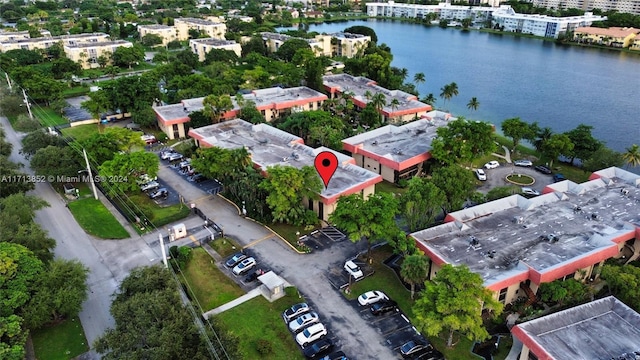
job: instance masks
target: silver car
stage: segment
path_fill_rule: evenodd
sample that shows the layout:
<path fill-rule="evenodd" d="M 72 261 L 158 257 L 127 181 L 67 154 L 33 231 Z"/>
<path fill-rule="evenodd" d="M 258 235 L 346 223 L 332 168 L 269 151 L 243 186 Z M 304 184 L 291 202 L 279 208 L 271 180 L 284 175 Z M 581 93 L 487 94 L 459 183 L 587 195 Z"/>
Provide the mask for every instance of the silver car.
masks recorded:
<path fill-rule="evenodd" d="M 300 316 L 294 320 L 289 323 L 289 329 L 294 333 L 301 331 L 306 327 L 319 321 L 319 315 L 315 312 L 310 312 Z"/>
<path fill-rule="evenodd" d="M 143 192 L 145 192 L 156 189 L 160 187 L 160 184 L 157 182 L 155 181 L 151 181 L 147 183 L 142 185 L 140 187 Z"/>

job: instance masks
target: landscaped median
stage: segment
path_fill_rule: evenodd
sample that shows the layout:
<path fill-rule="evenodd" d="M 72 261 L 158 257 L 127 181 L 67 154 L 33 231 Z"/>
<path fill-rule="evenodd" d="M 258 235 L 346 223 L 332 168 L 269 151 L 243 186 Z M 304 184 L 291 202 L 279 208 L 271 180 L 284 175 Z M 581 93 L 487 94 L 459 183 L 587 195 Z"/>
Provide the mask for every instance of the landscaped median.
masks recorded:
<path fill-rule="evenodd" d="M 89 350 L 83 329 L 78 317 L 73 317 L 55 325 L 32 332 L 32 337 L 34 349 L 37 359 L 42 360 L 62 360 L 75 358 Z"/>
<path fill-rule="evenodd" d="M 105 239 L 121 239 L 128 238 L 130 235 L 109 210 L 104 205 L 101 201 L 93 198 L 85 198 L 68 203 L 69 208 L 76 220 L 87 233 L 94 236 Z"/>

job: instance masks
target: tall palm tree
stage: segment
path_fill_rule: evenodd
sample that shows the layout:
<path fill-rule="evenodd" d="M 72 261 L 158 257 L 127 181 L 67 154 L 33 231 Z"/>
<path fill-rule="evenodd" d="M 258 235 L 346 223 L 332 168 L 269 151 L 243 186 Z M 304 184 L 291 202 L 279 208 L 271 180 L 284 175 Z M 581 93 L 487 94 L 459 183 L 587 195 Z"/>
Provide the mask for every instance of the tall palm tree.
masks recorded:
<path fill-rule="evenodd" d="M 386 98 L 384 94 L 379 92 L 374 95 L 373 95 L 371 99 L 371 103 L 376 110 L 380 113 L 382 121 L 384 122 L 384 116 L 382 112 L 382 110 L 386 104 Z"/>
<path fill-rule="evenodd" d="M 472 97 L 468 103 L 467 106 L 468 109 L 473 110 L 477 110 L 480 104 L 477 98 L 476 97 Z"/>
<path fill-rule="evenodd" d="M 446 102 L 452 98 L 451 85 L 449 84 L 447 84 L 440 89 L 441 90 L 440 97 L 443 98 L 445 105 L 446 103 Z"/>
<path fill-rule="evenodd" d="M 426 82 L 425 74 L 421 72 L 415 73 L 413 81 L 416 86 L 418 86 L 418 85 Z"/>
<path fill-rule="evenodd" d="M 622 154 L 623 158 L 626 162 L 627 164 L 627 168 L 631 166 L 639 166 L 640 164 L 640 146 L 634 143 L 631 147 L 627 148 L 626 147 L 626 152 Z"/>
<path fill-rule="evenodd" d="M 426 257 L 420 252 L 417 253 L 409 256 L 407 256 L 404 260 L 402 264 L 400 274 L 403 280 L 411 285 L 411 299 L 413 299 L 415 290 L 415 284 L 421 283 L 425 281 L 427 277 L 428 261 Z"/>
<path fill-rule="evenodd" d="M 430 93 L 422 99 L 421 100 L 421 101 L 430 105 L 433 107 L 435 103 L 437 100 L 434 95 L 433 93 Z"/>
<path fill-rule="evenodd" d="M 459 95 L 459 92 L 457 83 L 453 82 L 449 84 L 450 88 L 451 96 L 451 98 L 455 96 Z"/>
<path fill-rule="evenodd" d="M 534 147 L 535 147 L 537 151 L 541 152 L 545 142 L 549 139 L 550 139 L 553 134 L 553 132 L 550 127 L 545 127 L 539 131 L 537 135 L 537 139 L 534 142 Z"/>
<path fill-rule="evenodd" d="M 407 78 L 408 74 L 408 69 L 404 68 L 401 68 L 399 71 L 399 75 L 401 76 L 403 83 L 406 78 Z"/>
<path fill-rule="evenodd" d="M 392 113 L 393 112 L 399 108 L 400 104 L 399 100 L 395 98 L 391 100 L 390 105 L 392 109 Z"/>
<path fill-rule="evenodd" d="M 369 90 L 366 90 L 364 94 L 365 99 L 370 100 L 371 100 L 371 99 L 373 95 Z"/>

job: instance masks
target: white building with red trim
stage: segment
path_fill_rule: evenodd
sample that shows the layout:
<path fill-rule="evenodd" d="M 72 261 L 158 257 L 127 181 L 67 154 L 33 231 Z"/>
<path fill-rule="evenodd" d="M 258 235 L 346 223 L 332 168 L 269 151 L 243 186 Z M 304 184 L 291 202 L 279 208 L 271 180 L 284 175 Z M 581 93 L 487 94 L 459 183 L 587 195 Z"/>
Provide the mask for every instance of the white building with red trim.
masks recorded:
<path fill-rule="evenodd" d="M 446 223 L 409 234 L 430 260 L 429 278 L 434 277 L 443 264 L 464 265 L 483 278 L 485 286 L 494 292 L 495 298 L 506 304 L 520 297 L 533 297 L 541 283 L 567 278 L 588 279 L 597 276 L 599 267 L 608 259 L 619 258 L 629 261 L 640 258 L 640 175 L 613 167 L 592 173 L 589 181 L 579 184 L 567 180 L 547 186 L 544 190 L 544 194 L 530 199 L 515 195 L 450 213 L 444 218 Z"/>
<path fill-rule="evenodd" d="M 264 123 L 255 125 L 240 119 L 234 119 L 220 123 L 189 130 L 189 136 L 193 138 L 199 147 L 219 147 L 227 149 L 233 149 L 244 147 L 250 152 L 253 164 L 265 174 L 271 166 L 280 165 L 301 168 L 305 166 L 313 166 L 316 155 L 324 151 L 330 151 L 338 157 L 339 165 L 328 186 L 322 190 L 317 200 L 308 199 L 304 200 L 307 208 L 315 212 L 319 218 L 326 221 L 335 209 L 337 201 L 340 196 L 358 193 L 365 197 L 375 192 L 375 185 L 383 180 L 381 176 L 357 166 L 353 158 L 324 147 L 315 149 L 305 145 L 303 139 Z"/>

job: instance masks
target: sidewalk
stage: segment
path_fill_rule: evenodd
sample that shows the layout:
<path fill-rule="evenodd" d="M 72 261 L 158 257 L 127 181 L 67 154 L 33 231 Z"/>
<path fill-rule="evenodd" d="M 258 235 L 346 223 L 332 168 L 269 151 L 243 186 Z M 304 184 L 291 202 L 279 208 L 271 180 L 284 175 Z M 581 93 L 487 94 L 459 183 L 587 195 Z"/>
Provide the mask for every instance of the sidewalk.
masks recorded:
<path fill-rule="evenodd" d="M 258 296 L 262 295 L 261 285 L 246 294 L 237 298 L 214 309 L 208 311 L 203 314 L 204 318 L 208 319 L 213 316 L 223 312 L 241 304 Z"/>

